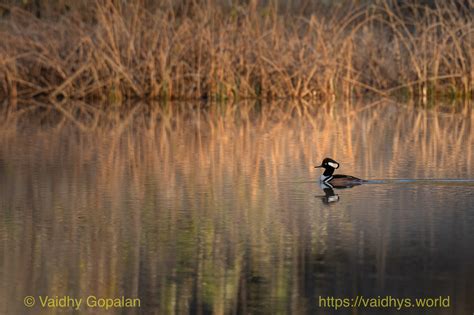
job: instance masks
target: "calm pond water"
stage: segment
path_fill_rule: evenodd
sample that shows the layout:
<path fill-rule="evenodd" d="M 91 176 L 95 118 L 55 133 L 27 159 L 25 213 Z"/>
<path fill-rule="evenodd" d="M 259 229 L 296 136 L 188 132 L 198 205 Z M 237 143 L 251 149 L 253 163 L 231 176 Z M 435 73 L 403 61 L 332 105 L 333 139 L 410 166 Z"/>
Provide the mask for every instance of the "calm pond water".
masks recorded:
<path fill-rule="evenodd" d="M 258 104 L 212 105 L 200 110 L 197 105 L 179 104 L 159 108 L 136 121 L 132 131 L 81 134 L 69 128 L 23 134 L 3 133 L 0 140 L 0 314 L 74 313 L 73 307 L 41 307 L 41 299 L 47 297 L 84 299 L 78 313 L 104 313 L 105 309 L 85 305 L 87 296 L 110 298 L 119 297 L 140 298 L 140 308 L 113 308 L 106 314 L 208 314 L 397 314 L 397 306 L 384 308 L 332 308 L 321 304 L 326 297 L 345 298 L 443 298 L 448 307 L 403 309 L 403 314 L 472 314 L 474 310 L 474 116 L 473 108 L 421 109 L 413 106 L 386 102 L 376 102 L 359 105 Z M 337 171 L 374 181 L 351 189 L 323 191 L 317 181 L 321 171 L 313 168 L 327 155 L 342 163 Z M 35 297 L 36 305 L 30 309 L 24 306 L 26 296 Z"/>

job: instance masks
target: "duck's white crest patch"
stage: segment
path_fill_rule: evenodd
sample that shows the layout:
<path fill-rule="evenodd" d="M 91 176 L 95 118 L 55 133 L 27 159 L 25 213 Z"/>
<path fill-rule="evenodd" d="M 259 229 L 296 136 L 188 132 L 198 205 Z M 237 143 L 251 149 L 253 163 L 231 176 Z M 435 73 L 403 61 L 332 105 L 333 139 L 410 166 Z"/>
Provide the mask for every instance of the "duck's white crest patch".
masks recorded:
<path fill-rule="evenodd" d="M 340 166 L 338 165 L 340 164 L 332 162 L 328 162 L 328 165 L 336 169 Z"/>

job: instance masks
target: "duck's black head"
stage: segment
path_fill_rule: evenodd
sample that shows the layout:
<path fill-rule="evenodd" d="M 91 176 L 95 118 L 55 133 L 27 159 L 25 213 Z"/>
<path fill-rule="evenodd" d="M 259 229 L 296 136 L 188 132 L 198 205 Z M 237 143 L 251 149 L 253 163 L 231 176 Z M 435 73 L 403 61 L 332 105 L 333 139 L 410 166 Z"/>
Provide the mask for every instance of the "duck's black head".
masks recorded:
<path fill-rule="evenodd" d="M 326 171 L 322 174 L 326 176 L 331 176 L 333 173 L 335 169 L 339 168 L 339 163 L 336 161 L 330 158 L 325 158 L 319 166 L 315 166 L 315 168 L 324 168 L 325 170 Z"/>

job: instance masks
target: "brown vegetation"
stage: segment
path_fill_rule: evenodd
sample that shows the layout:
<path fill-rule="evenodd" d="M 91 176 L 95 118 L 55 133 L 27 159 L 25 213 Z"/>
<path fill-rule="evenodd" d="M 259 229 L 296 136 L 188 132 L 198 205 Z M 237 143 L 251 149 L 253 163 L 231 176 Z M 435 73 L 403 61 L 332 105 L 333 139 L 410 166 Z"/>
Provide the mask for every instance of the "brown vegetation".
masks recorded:
<path fill-rule="evenodd" d="M 0 95 L 4 116 L 13 112 L 40 111 L 48 114 L 54 112 L 66 117 L 97 119 L 98 111 L 122 108 L 124 99 L 199 99 L 222 100 L 244 98 L 305 98 L 332 99 L 336 96 L 352 97 L 370 92 L 382 95 L 401 93 L 410 97 L 426 99 L 441 94 L 471 97 L 474 72 L 472 66 L 474 51 L 472 16 L 466 1 L 436 2 L 432 5 L 400 4 L 390 1 L 367 5 L 355 5 L 348 1 L 346 7 L 311 5 L 305 12 L 283 11 L 275 0 L 259 6 L 256 1 L 231 6 L 220 3 L 194 1 L 169 4 L 160 2 L 151 6 L 145 2 L 117 3 L 106 1 L 83 1 L 62 12 L 49 10 L 47 15 L 13 6 L 2 6 L 0 22 Z"/>

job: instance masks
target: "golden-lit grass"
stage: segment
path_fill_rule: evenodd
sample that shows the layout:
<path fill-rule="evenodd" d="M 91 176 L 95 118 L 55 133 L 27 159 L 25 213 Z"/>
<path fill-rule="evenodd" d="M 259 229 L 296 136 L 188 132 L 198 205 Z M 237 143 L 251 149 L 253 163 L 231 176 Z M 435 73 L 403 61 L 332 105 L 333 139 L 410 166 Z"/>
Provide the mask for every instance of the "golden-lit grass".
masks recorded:
<path fill-rule="evenodd" d="M 462 4 L 454 2 L 438 2 L 434 7 L 411 5 L 383 4 L 342 8 L 335 6 L 325 10 L 313 8 L 312 14 L 288 13 L 278 9 L 274 2 L 262 7 L 252 1 L 247 5 L 226 6 L 208 1 L 174 7 L 160 2 L 152 8 L 133 1 L 128 4 L 97 1 L 86 3 L 89 5 L 75 6 L 67 13 L 38 18 L 34 14 L 15 7 L 5 7 L 0 24 L 0 99 L 9 113 L 41 110 L 39 116 L 52 112 L 88 124 L 97 119 L 97 110 L 111 111 L 122 109 L 124 99 L 200 99 L 223 100 L 243 98 L 279 98 L 318 99 L 349 98 L 370 93 L 385 95 L 396 93 L 425 100 L 440 94 L 469 97 L 472 92 L 474 47 L 472 16 Z"/>

